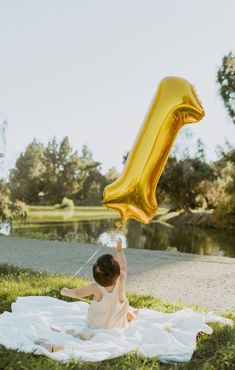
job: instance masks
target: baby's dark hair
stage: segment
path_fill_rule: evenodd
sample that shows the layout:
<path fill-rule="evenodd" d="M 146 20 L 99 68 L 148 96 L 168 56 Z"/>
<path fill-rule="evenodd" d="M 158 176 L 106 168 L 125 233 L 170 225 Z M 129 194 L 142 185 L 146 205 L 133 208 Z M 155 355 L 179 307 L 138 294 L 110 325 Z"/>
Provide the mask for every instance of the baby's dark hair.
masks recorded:
<path fill-rule="evenodd" d="M 105 254 L 98 258 L 96 262 L 93 266 L 93 276 L 95 281 L 100 285 L 104 287 L 107 287 L 113 285 L 120 274 L 120 266 L 117 260 L 113 255 L 109 254 Z"/>

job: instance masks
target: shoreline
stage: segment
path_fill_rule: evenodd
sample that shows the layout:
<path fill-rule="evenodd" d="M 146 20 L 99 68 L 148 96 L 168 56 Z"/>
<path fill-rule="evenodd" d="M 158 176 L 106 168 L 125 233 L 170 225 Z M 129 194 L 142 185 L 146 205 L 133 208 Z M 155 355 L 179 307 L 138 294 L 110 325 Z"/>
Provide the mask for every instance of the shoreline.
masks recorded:
<path fill-rule="evenodd" d="M 208 211 L 204 210 L 203 211 L 194 209 L 186 212 L 180 211 L 170 212 L 163 215 L 158 216 L 154 219 L 176 226 L 194 226 L 202 228 L 207 228 L 221 230 L 231 231 L 235 231 L 235 223 L 228 223 L 224 225 L 218 223 L 215 218 L 213 209 Z"/>
<path fill-rule="evenodd" d="M 199 305 L 216 312 L 235 312 L 235 259 L 221 256 L 206 256 L 184 253 L 178 253 L 128 248 L 124 250 L 127 259 L 128 267 L 127 291 L 152 295 L 168 302 L 180 302 L 184 304 Z M 90 244 L 73 243 L 56 241 L 30 239 L 7 236 L 0 236 L 0 248 L 1 262 L 23 268 L 29 268 L 35 271 L 69 275 L 73 275 L 79 268 L 95 251 L 97 247 Z M 103 247 L 95 257 L 81 272 L 79 276 L 92 280 L 91 270 L 96 258 L 105 253 L 112 253 L 109 248 Z"/>

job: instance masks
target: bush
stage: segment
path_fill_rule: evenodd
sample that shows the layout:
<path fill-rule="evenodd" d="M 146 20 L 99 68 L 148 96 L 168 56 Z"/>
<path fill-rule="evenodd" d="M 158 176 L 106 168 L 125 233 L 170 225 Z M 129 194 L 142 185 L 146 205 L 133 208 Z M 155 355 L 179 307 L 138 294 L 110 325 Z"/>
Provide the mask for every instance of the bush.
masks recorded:
<path fill-rule="evenodd" d="M 231 196 L 226 199 L 227 200 L 222 199 L 218 206 L 215 210 L 214 215 L 213 215 L 215 223 L 220 227 L 225 228 L 223 227 L 232 228 L 232 230 L 235 226 L 235 196 Z"/>
<path fill-rule="evenodd" d="M 54 205 L 54 208 L 57 209 L 64 209 L 69 208 L 67 209 L 72 209 L 74 208 L 74 204 L 73 200 L 72 200 L 68 198 L 64 197 L 61 203 L 62 204 L 58 204 Z"/>
<path fill-rule="evenodd" d="M 10 221 L 10 222 L 14 219 L 26 219 L 27 215 L 27 209 L 26 204 L 18 200 L 15 201 L 17 202 L 12 202 L 7 194 L 0 196 L 0 222 L 6 221 Z"/>

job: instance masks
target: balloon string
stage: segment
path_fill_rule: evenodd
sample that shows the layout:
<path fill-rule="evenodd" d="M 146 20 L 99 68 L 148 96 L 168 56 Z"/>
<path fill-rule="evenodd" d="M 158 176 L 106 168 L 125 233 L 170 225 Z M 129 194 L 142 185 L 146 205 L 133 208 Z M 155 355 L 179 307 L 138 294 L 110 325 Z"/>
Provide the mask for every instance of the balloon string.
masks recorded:
<path fill-rule="evenodd" d="M 103 245 L 97 250 L 95 252 L 84 264 L 80 267 L 72 277 L 72 279 L 75 278 L 78 273 L 89 263 L 92 259 L 105 245 L 105 244 Z M 113 232 L 110 237 L 112 238 L 113 236 L 118 230 L 121 226 L 120 224 Z"/>

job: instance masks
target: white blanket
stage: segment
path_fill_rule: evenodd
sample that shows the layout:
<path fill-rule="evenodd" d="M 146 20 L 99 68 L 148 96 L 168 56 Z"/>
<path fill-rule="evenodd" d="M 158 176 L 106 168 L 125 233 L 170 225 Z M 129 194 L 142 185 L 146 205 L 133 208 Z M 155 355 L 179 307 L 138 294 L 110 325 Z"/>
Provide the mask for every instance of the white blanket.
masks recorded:
<path fill-rule="evenodd" d="M 126 354 L 131 351 L 135 350 L 147 357 L 156 357 L 162 362 L 175 362 L 189 361 L 196 347 L 196 335 L 201 331 L 211 335 L 212 329 L 205 323 L 212 322 L 218 322 L 230 325 L 231 320 L 210 314 L 196 313 L 189 309 L 185 309 L 172 314 L 167 314 L 144 308 L 140 309 L 138 317 L 124 329 L 100 329 L 94 330 L 95 336 L 88 341 L 83 341 L 79 338 L 65 333 L 65 329 L 74 329 L 79 332 L 86 328 L 86 320 L 88 304 L 80 301 L 71 303 L 45 296 L 19 297 L 16 302 L 12 304 L 12 313 L 6 312 L 0 315 L 0 344 L 10 349 L 16 349 L 26 352 L 33 352 L 37 354 L 43 354 L 53 359 L 64 361 L 72 359 L 84 361 L 99 361 L 116 357 Z M 34 341 L 39 338 L 49 339 L 51 343 L 65 345 L 65 350 L 51 353 L 42 347 L 34 344 Z M 55 329 L 60 330 L 56 333 Z"/>

